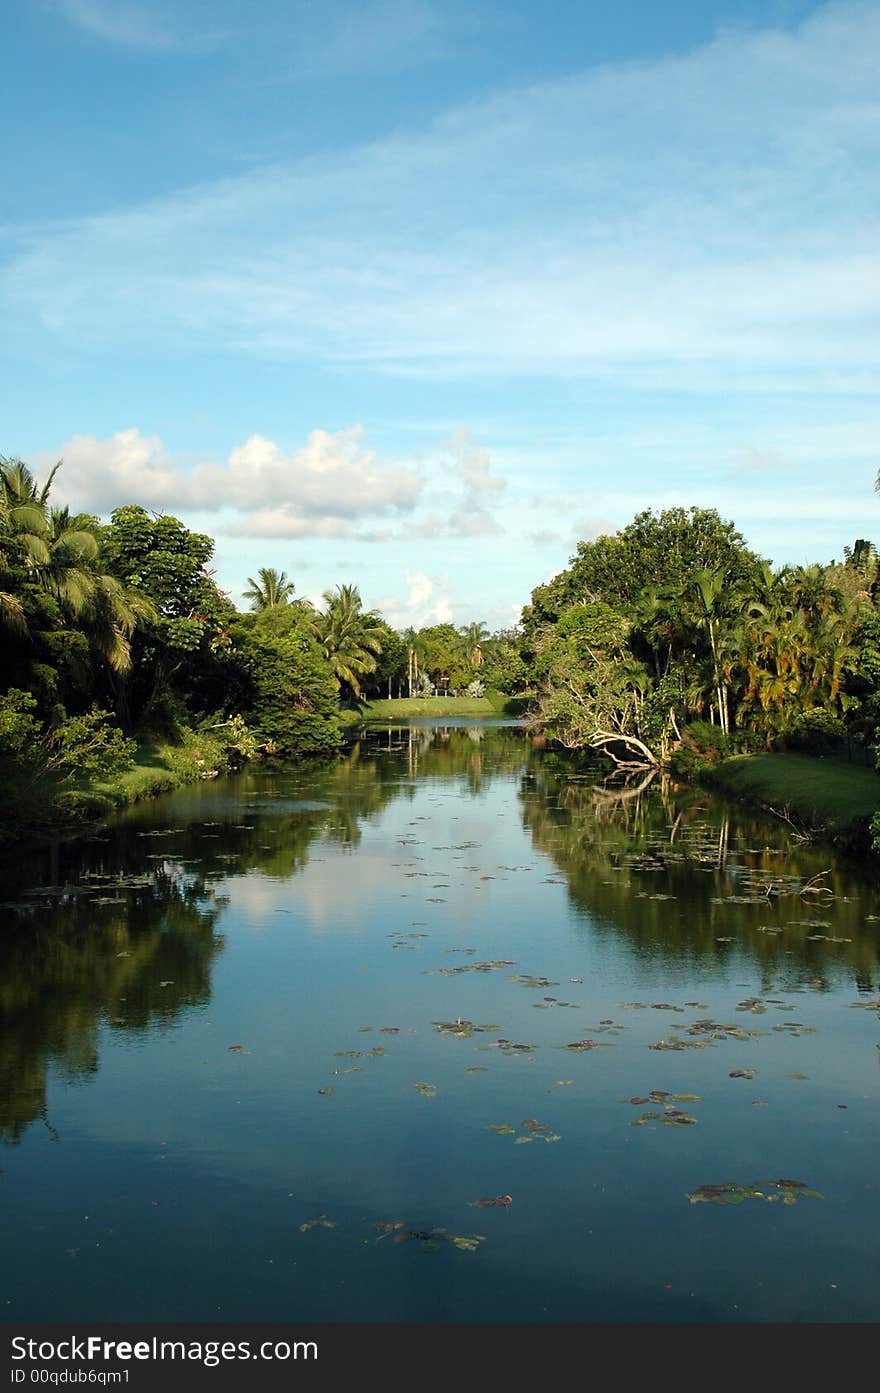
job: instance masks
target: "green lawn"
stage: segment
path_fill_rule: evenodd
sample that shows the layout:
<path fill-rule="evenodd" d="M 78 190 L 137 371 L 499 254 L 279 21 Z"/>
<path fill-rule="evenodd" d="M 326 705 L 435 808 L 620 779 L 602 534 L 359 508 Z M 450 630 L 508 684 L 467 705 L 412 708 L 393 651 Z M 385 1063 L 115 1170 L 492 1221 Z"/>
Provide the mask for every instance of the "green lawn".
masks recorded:
<path fill-rule="evenodd" d="M 364 704 L 356 711 L 342 713 L 347 724 L 375 721 L 406 721 L 411 718 L 463 716 L 468 717 L 519 716 L 524 714 L 528 698 L 511 698 L 492 692 L 481 698 L 456 697 L 409 698 L 374 700 Z"/>
<path fill-rule="evenodd" d="M 725 762 L 712 772 L 712 784 L 723 792 L 757 801 L 780 811 L 787 810 L 793 818 L 813 827 L 825 827 L 832 833 L 853 832 L 880 808 L 880 774 L 868 768 L 829 758 L 790 753 L 737 756 Z"/>

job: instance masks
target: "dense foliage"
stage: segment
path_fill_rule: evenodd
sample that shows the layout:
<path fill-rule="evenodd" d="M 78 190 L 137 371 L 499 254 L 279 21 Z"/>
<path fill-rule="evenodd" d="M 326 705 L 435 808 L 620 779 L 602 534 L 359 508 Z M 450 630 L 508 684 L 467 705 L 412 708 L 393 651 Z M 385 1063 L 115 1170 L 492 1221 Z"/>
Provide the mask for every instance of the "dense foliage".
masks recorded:
<path fill-rule="evenodd" d="M 446 621 L 397 633 L 377 612 L 365 610 L 357 586 L 345 583 L 325 592 L 321 609 L 300 598 L 286 572 L 262 567 L 243 594 L 251 608 L 242 614 L 219 588 L 210 569 L 215 543 L 174 517 L 121 505 L 107 523 L 51 505 L 51 477 L 41 486 L 21 461 L 0 460 L 0 785 L 11 829 L 40 805 L 81 817 L 112 786 L 133 797 L 168 785 L 147 773 L 159 742 L 177 779 L 211 776 L 246 760 L 327 753 L 340 745 L 341 712 L 376 697 L 531 696 L 537 725 L 566 748 L 601 750 L 619 764 L 673 764 L 682 774 L 702 770 L 741 749 L 793 747 L 821 754 L 856 748 L 867 761 L 880 719 L 880 560 L 873 544 L 858 540 L 837 563 L 774 569 L 716 511 L 693 508 L 641 513 L 619 533 L 580 543 L 568 568 L 534 591 L 519 628 L 491 634 L 479 621 L 459 628 Z"/>
<path fill-rule="evenodd" d="M 296 597 L 295 585 L 284 571 L 262 567 L 243 594 L 250 610 L 241 614 L 217 585 L 211 568 L 214 541 L 175 518 L 128 504 L 115 509 L 108 523 L 51 505 L 54 470 L 42 486 L 20 460 L 0 460 L 0 640 L 3 656 L 0 697 L 0 834 L 107 810 L 110 802 L 161 790 L 185 779 L 208 778 L 251 758 L 283 758 L 334 751 L 340 745 L 340 710 L 371 696 L 468 689 L 488 663 L 494 686 L 523 681 L 523 665 L 511 642 L 493 643 L 483 625 L 436 625 L 417 634 L 398 635 L 377 613 L 365 610 L 357 587 L 345 583 L 325 593 L 321 610 Z"/>
<path fill-rule="evenodd" d="M 548 731 L 569 747 L 602 749 L 618 763 L 653 764 L 671 761 L 684 770 L 738 749 L 792 747 L 833 750 L 841 741 L 872 740 L 877 726 L 880 668 L 880 563 L 874 546 L 861 540 L 836 564 L 773 568 L 748 548 L 739 532 L 710 509 L 672 509 L 658 514 L 643 512 L 622 532 L 580 545 L 568 569 L 535 591 L 524 613 L 524 652 L 540 685 L 539 714 Z"/>

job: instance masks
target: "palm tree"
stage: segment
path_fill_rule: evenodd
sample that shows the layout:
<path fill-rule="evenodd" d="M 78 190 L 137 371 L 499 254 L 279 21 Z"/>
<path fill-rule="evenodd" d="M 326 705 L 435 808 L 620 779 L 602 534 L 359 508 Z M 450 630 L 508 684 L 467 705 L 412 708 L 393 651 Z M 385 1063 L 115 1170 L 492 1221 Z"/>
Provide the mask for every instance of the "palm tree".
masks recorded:
<path fill-rule="evenodd" d="M 712 657 L 713 673 L 721 729 L 726 736 L 729 732 L 728 691 L 723 676 L 719 659 L 719 643 L 720 611 L 725 591 L 724 577 L 721 573 L 704 570 L 694 572 L 691 581 L 691 592 L 697 603 L 698 613 L 697 624 L 708 632 Z"/>
<path fill-rule="evenodd" d="M 421 634 L 411 626 L 404 631 L 402 637 L 407 646 L 407 663 L 408 695 L 412 698 L 414 686 L 418 683 L 420 667 L 427 657 L 427 643 Z"/>
<path fill-rule="evenodd" d="M 460 630 L 461 647 L 467 664 L 470 668 L 475 668 L 481 665 L 483 661 L 483 653 L 482 646 L 489 637 L 489 631 L 482 622 L 472 622 Z"/>
<path fill-rule="evenodd" d="M 289 581 L 286 572 L 278 571 L 273 568 L 259 568 L 259 582 L 248 576 L 249 589 L 244 591 L 244 598 L 251 600 L 251 611 L 262 611 L 290 603 L 295 590 L 295 584 Z"/>
<path fill-rule="evenodd" d="M 317 632 L 325 655 L 340 687 L 348 686 L 357 699 L 361 694 L 359 678 L 377 668 L 377 655 L 381 654 L 384 631 L 374 611 L 363 611 L 361 597 L 357 587 L 342 584 L 334 591 L 326 591 L 323 597 L 328 609 L 316 619 Z"/>
<path fill-rule="evenodd" d="M 46 563 L 49 558 L 47 511 L 46 502 L 49 484 L 38 495 L 36 482 L 23 461 L 0 458 L 0 555 L 6 565 L 26 567 L 27 571 Z"/>
<path fill-rule="evenodd" d="M 42 591 L 54 598 L 62 612 L 80 622 L 98 655 L 115 673 L 124 673 L 130 667 L 130 639 L 136 627 L 157 617 L 152 603 L 137 590 L 125 586 L 101 568 L 99 522 L 87 514 L 72 515 L 68 508 L 49 508 L 50 489 L 59 465 L 55 465 L 41 489 L 27 466 L 21 460 L 0 460 L 0 559 L 22 572 Z M 9 626 L 25 628 L 24 611 L 18 596 L 4 592 L 0 597 L 0 611 Z"/>

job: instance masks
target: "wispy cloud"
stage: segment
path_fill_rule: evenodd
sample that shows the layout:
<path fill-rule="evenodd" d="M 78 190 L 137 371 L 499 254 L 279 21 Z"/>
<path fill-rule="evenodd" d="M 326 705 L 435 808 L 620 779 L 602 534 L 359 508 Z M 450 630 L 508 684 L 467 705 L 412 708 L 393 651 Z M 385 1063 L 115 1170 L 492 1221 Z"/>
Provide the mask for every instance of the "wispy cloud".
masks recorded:
<path fill-rule="evenodd" d="M 187 40 L 169 24 L 167 17 L 153 7 L 124 0 L 41 0 L 44 9 L 61 15 L 66 21 L 95 38 L 134 49 L 165 51 L 188 46 Z"/>
<path fill-rule="evenodd" d="M 449 579 L 445 574 L 430 576 L 422 572 L 408 572 L 406 574 L 407 594 L 404 599 L 393 594 L 383 595 L 375 605 L 394 628 L 401 630 L 411 626 L 417 628 L 429 624 L 454 622 L 456 603 L 452 598 Z"/>
<path fill-rule="evenodd" d="M 422 133 L 395 136 L 342 156 L 259 169 L 249 175 L 35 235 L 8 268 L 1 290 L 17 332 L 44 330 L 79 348 L 167 341 L 294 360 L 305 352 L 321 361 L 429 377 L 503 373 L 563 373 L 658 387 L 801 391 L 871 389 L 880 361 L 874 325 L 880 312 L 880 268 L 876 217 L 880 137 L 876 98 L 880 11 L 875 4 L 829 5 L 795 32 L 729 33 L 688 56 L 603 68 L 569 80 L 506 92 L 452 111 Z"/>
<path fill-rule="evenodd" d="M 452 51 L 454 25 L 448 12 L 430 0 L 374 0 L 367 6 L 359 0 L 339 5 L 294 7 L 296 33 L 293 38 L 293 73 L 316 77 L 336 76 L 354 72 L 361 74 L 414 67 L 449 55 Z"/>
<path fill-rule="evenodd" d="M 407 531 L 408 535 L 423 538 L 473 538 L 492 536 L 504 530 L 487 504 L 505 491 L 507 481 L 493 472 L 490 452 L 472 440 L 469 430 L 460 428 L 455 431 L 433 462 L 441 496 L 452 491 L 452 506 L 448 512 L 432 511 Z"/>
<path fill-rule="evenodd" d="M 368 6 L 357 0 L 330 0 L 318 7 L 310 0 L 280 0 L 280 4 L 265 3 L 256 25 L 253 7 L 233 0 L 33 0 L 46 12 L 59 15 L 69 24 L 100 41 L 132 49 L 158 52 L 203 50 L 233 43 L 239 56 L 259 61 L 263 70 L 258 81 L 277 83 L 297 79 L 375 75 L 392 69 L 398 71 L 453 57 L 460 39 L 479 31 L 479 12 L 470 7 L 435 3 L 431 0 L 372 0 Z"/>

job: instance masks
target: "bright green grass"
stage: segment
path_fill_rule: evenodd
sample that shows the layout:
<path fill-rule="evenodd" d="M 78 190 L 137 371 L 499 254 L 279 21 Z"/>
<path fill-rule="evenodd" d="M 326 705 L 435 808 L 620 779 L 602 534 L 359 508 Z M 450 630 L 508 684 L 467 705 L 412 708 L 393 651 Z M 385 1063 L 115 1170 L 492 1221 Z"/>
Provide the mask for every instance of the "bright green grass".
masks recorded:
<path fill-rule="evenodd" d="M 450 717 L 454 716 L 490 718 L 494 716 L 522 716 L 528 703 L 528 698 L 511 698 L 497 692 L 489 692 L 483 698 L 461 697 L 452 697 L 377 699 L 364 704 L 357 710 L 342 713 L 347 724 L 375 721 L 406 721 L 411 718 L 426 717 Z"/>
<path fill-rule="evenodd" d="M 791 817 L 813 827 L 824 827 L 833 833 L 843 833 L 854 830 L 880 808 L 880 774 L 868 768 L 829 758 L 790 753 L 738 756 L 725 762 L 712 772 L 711 783 L 723 792 L 760 802 L 778 811 L 787 811 Z"/>

